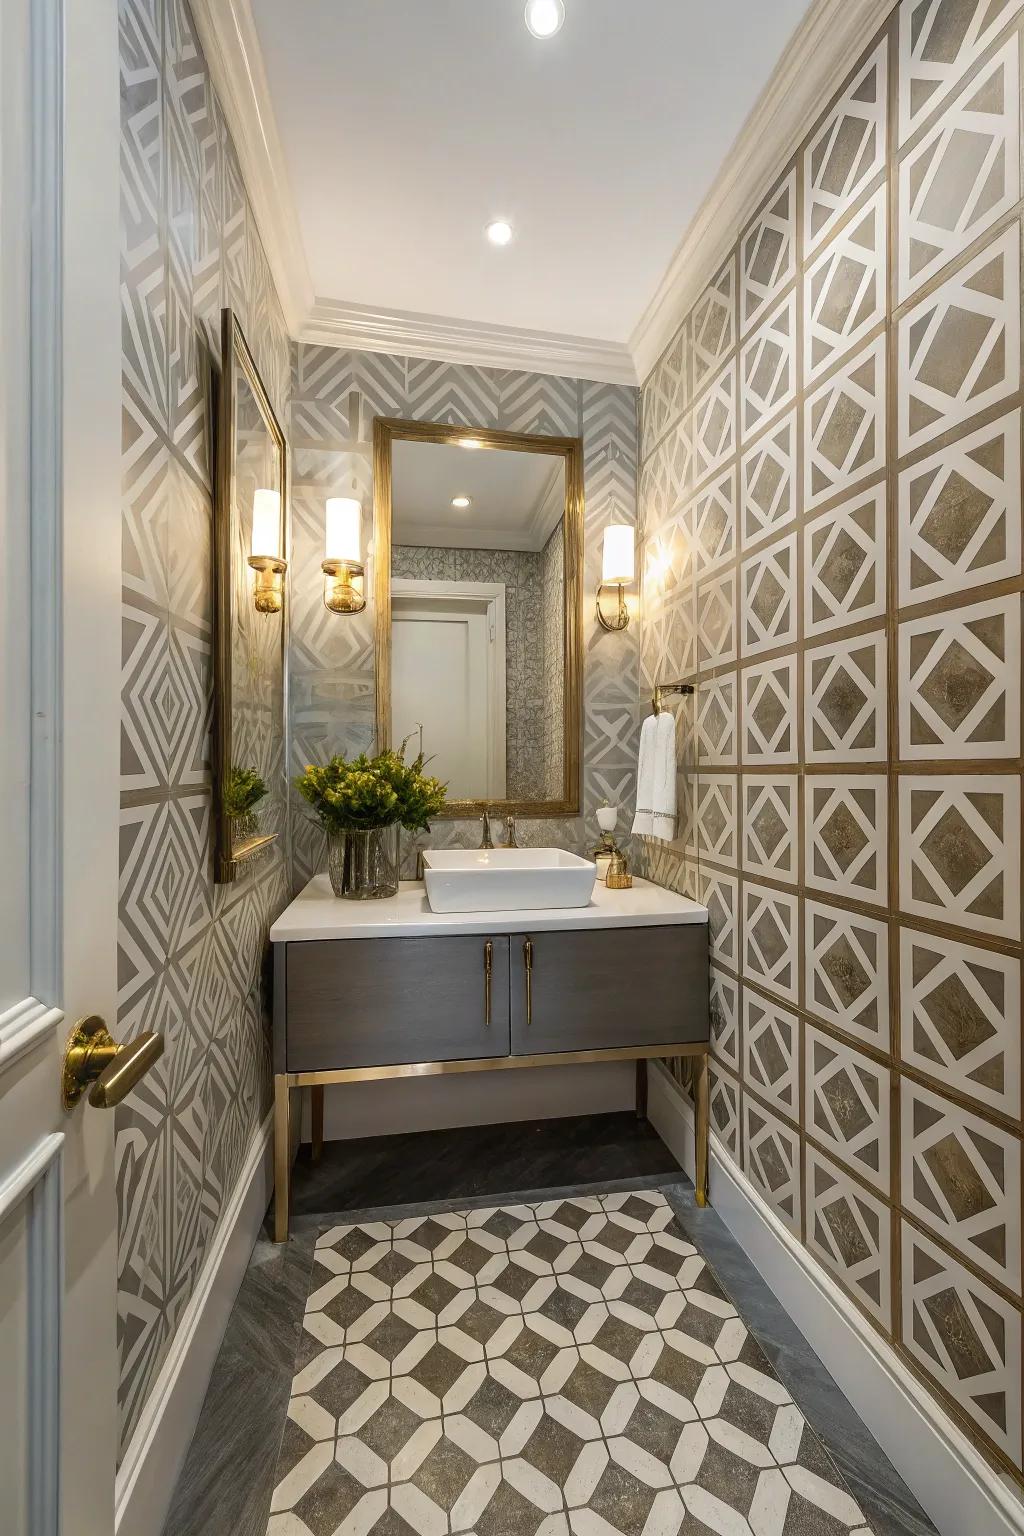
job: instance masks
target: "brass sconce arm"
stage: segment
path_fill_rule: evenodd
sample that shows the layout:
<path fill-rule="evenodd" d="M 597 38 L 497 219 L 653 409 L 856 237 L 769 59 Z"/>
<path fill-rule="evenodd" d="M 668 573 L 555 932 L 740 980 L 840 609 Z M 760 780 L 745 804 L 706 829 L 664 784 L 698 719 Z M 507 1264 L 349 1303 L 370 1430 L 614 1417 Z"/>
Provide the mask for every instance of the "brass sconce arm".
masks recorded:
<path fill-rule="evenodd" d="M 602 627 L 609 632 L 621 631 L 628 626 L 630 619 L 625 593 L 625 585 L 621 583 L 600 583 L 597 590 L 597 618 Z M 617 611 L 610 617 L 602 608 L 602 597 L 610 588 L 618 594 Z"/>

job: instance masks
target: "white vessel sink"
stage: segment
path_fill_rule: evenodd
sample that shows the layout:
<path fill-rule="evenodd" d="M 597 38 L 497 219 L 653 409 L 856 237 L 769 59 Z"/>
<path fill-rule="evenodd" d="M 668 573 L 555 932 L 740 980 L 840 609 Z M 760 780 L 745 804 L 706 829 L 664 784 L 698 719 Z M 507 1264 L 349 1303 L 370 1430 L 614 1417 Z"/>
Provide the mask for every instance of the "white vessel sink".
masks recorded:
<path fill-rule="evenodd" d="M 596 877 L 596 865 L 571 853 L 553 848 L 496 849 L 425 851 L 423 858 L 427 896 L 432 911 L 441 913 L 507 911 L 585 907 L 590 901 Z"/>

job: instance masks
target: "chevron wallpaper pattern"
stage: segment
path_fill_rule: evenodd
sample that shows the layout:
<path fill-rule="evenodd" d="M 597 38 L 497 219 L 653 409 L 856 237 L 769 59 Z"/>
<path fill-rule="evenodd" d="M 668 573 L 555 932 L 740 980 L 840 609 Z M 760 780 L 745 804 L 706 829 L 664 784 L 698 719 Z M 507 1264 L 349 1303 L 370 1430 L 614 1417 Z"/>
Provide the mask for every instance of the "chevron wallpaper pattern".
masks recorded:
<path fill-rule="evenodd" d="M 263 955 L 268 924 L 287 901 L 288 875 L 280 850 L 224 888 L 212 885 L 210 764 L 212 587 L 211 370 L 218 358 L 221 306 L 237 310 L 282 422 L 287 422 L 291 348 L 234 152 L 184 0 L 120 0 L 123 390 L 123 636 L 120 938 L 118 1028 L 122 1039 L 153 1028 L 166 1036 L 166 1054 L 115 1117 L 119 1245 L 118 1321 L 122 1450 L 132 1434 L 195 1286 L 214 1229 L 270 1100 Z"/>
<path fill-rule="evenodd" d="M 527 838 L 579 850 L 597 840 L 595 811 L 605 798 L 623 806 L 623 819 L 632 818 L 637 750 L 639 641 L 636 626 L 614 636 L 598 626 L 591 601 L 600 575 L 602 534 L 608 521 L 636 522 L 637 391 L 629 387 L 299 344 L 294 349 L 291 428 L 293 450 L 292 621 L 290 682 L 293 768 L 371 746 L 374 728 L 373 604 L 358 617 L 341 619 L 323 608 L 321 568 L 326 496 L 357 493 L 364 505 L 364 538 L 370 548 L 372 495 L 372 424 L 376 415 L 514 431 L 583 437 L 585 490 L 584 651 L 584 815 L 577 818 L 523 824 Z M 299 887 L 321 866 L 322 838 L 300 802 L 293 803 L 293 879 Z M 475 824 L 439 820 L 429 838 L 434 847 L 465 844 L 475 835 Z M 408 874 L 415 862 L 415 843 L 407 838 L 404 857 Z"/>
<path fill-rule="evenodd" d="M 721 1155 L 729 1158 L 997 1466 L 1022 1483 L 1021 1018 L 1021 64 L 1024 0 L 901 0 L 791 161 L 765 186 L 733 248 L 642 388 L 643 677 L 689 674 L 698 692 L 681 710 L 679 843 L 645 845 L 645 870 L 709 904 L 713 933 L 713 1123 Z"/>

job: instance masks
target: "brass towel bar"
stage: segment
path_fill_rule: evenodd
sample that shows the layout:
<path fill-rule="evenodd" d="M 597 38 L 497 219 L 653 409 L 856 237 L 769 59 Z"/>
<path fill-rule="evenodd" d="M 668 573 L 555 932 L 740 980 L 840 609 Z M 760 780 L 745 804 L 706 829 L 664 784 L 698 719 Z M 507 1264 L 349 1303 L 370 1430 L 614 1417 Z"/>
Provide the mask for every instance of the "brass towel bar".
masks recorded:
<path fill-rule="evenodd" d="M 662 713 L 662 696 L 668 694 L 693 695 L 695 685 L 679 681 L 656 684 L 653 691 L 652 700 L 652 709 L 655 715 Z"/>

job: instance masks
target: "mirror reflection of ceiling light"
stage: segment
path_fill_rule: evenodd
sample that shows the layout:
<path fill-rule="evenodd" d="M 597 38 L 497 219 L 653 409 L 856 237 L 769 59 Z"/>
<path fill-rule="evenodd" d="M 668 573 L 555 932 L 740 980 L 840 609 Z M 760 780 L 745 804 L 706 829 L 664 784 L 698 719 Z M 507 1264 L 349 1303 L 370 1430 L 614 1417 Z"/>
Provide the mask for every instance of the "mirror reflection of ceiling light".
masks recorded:
<path fill-rule="evenodd" d="M 480 440 L 473 438 L 457 439 L 458 446 L 465 449 L 475 450 L 482 448 L 483 445 Z"/>
<path fill-rule="evenodd" d="M 451 503 L 452 507 L 459 509 L 465 509 L 471 507 L 471 498 L 465 495 L 458 495 L 453 497 Z"/>
<path fill-rule="evenodd" d="M 561 0 L 527 0 L 525 11 L 526 26 L 533 36 L 542 40 L 552 37 L 558 32 L 564 22 L 564 5 Z"/>
<path fill-rule="evenodd" d="M 512 225 L 505 219 L 496 219 L 487 224 L 485 232 L 488 239 L 492 244 L 501 247 L 508 245 L 512 239 L 513 234 Z"/>

